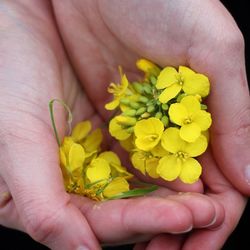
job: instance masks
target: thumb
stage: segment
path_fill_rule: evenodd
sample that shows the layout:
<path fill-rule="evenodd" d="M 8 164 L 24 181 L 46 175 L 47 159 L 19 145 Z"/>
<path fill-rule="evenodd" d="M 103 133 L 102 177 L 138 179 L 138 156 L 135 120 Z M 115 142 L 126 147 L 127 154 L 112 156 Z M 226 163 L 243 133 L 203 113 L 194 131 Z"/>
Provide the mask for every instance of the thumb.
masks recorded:
<path fill-rule="evenodd" d="M 211 130 L 211 141 L 213 154 L 219 166 L 224 174 L 238 190 L 250 196 L 250 104 L 249 91 L 246 78 L 244 54 L 244 40 L 240 31 L 224 8 L 219 8 L 225 18 L 219 22 L 222 25 L 216 26 L 218 30 L 213 30 L 218 36 L 209 44 L 202 44 L 199 49 L 196 46 L 196 51 L 201 51 L 201 46 L 204 53 L 197 55 L 197 53 L 193 55 L 194 60 L 189 64 L 196 70 L 205 73 L 211 81 L 211 95 L 209 96 L 208 105 L 213 118 L 213 124 Z M 211 37 L 204 40 L 211 41 Z M 199 64 L 196 62 L 205 62 Z"/>
<path fill-rule="evenodd" d="M 6 146 L 3 151 L 2 163 L 5 168 L 2 175 L 6 182 L 11 193 L 22 224 L 26 232 L 35 240 L 55 250 L 60 249 L 70 250 L 75 249 L 100 249 L 98 242 L 88 223 L 80 211 L 70 203 L 69 196 L 64 190 L 63 182 L 58 162 L 58 151 L 54 141 L 47 139 L 48 132 L 41 128 L 38 129 L 45 132 L 39 136 L 32 136 L 32 141 L 26 138 L 16 137 L 14 139 L 9 136 L 4 141 Z"/>

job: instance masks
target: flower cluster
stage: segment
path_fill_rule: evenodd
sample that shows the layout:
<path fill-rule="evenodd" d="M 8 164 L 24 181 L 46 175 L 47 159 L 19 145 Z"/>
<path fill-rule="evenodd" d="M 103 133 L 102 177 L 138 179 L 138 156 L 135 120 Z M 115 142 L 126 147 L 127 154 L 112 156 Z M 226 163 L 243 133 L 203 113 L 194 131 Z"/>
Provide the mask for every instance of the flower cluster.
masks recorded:
<path fill-rule="evenodd" d="M 136 64 L 137 68 L 144 73 L 144 77 L 138 81 L 130 82 L 125 74 L 120 71 L 121 79 L 119 83 L 111 83 L 108 88 L 108 92 L 113 95 L 113 100 L 105 105 L 106 110 L 116 110 L 117 115 L 112 118 L 109 123 L 109 131 L 112 136 L 121 142 L 121 144 L 129 153 L 132 165 L 142 173 L 153 178 L 162 178 L 168 181 L 172 181 L 178 178 L 185 183 L 193 183 L 197 181 L 201 175 L 202 169 L 201 165 L 195 157 L 199 156 L 206 151 L 208 144 L 208 130 L 211 125 L 212 121 L 210 113 L 206 111 L 207 107 L 203 102 L 204 98 L 209 95 L 210 87 L 209 79 L 205 75 L 197 73 L 185 66 L 179 66 L 178 69 L 169 66 L 162 68 L 145 59 L 139 59 Z"/>
<path fill-rule="evenodd" d="M 90 133 L 91 129 L 91 123 L 88 121 L 84 121 L 79 123 L 74 127 L 70 136 L 66 136 L 60 146 L 60 161 L 63 174 L 65 187 L 68 192 L 79 194 L 90 198 L 94 200 L 102 200 L 114 197 L 119 194 L 129 191 L 130 187 L 127 180 L 133 177 L 121 164 L 120 160 L 114 152 L 108 151 L 101 152 L 102 133 L 100 129 L 97 129 Z"/>

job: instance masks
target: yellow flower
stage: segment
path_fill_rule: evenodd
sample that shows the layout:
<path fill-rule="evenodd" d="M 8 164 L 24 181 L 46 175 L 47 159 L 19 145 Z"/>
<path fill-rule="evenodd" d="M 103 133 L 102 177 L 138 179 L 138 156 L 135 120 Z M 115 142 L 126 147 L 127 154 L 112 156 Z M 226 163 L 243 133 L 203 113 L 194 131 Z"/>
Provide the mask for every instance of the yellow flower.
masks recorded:
<path fill-rule="evenodd" d="M 129 184 L 126 180 L 125 178 L 120 177 L 116 177 L 111 181 L 103 191 L 103 193 L 104 197 L 109 198 L 110 198 L 123 192 L 129 191 Z"/>
<path fill-rule="evenodd" d="M 145 73 L 145 77 L 146 79 L 150 77 L 152 75 L 157 77 L 160 73 L 160 71 L 161 71 L 159 67 L 150 61 L 146 59 L 141 59 L 137 60 L 136 64 L 137 68 Z"/>
<path fill-rule="evenodd" d="M 189 95 L 194 95 L 198 94 L 202 97 L 208 96 L 210 88 L 210 84 L 208 79 L 205 75 L 197 73 L 185 66 L 180 66 L 178 72 L 175 68 L 171 67 L 165 67 L 161 72 L 157 79 L 156 88 L 159 89 L 164 89 L 162 93 L 161 93 L 159 97 L 159 102 L 166 103 L 177 95 L 182 90 Z"/>
<path fill-rule="evenodd" d="M 111 176 L 118 176 L 123 177 L 127 179 L 131 178 L 134 176 L 126 170 L 126 168 L 121 165 L 121 162 L 119 158 L 114 152 L 110 151 L 106 151 L 104 152 L 103 152 L 97 157 L 105 160 L 108 162 L 111 169 Z"/>
<path fill-rule="evenodd" d="M 125 96 L 125 94 L 129 84 L 128 80 L 125 74 L 123 74 L 123 75 L 121 78 L 121 83 L 119 84 L 111 83 L 108 88 L 108 92 L 112 94 L 113 94 L 113 101 L 110 102 L 105 105 L 105 108 L 108 110 L 113 110 L 118 107 L 120 103 L 120 99 Z"/>
<path fill-rule="evenodd" d="M 134 125 L 136 123 L 136 119 L 132 117 L 121 116 L 121 115 L 119 116 L 115 116 L 109 123 L 109 130 L 110 134 L 118 140 L 125 140 L 130 137 L 131 133 L 128 129 L 129 127 Z"/>
<path fill-rule="evenodd" d="M 73 175 L 76 171 L 81 171 L 82 169 L 85 158 L 85 151 L 83 147 L 79 144 L 74 142 L 71 137 L 65 137 L 63 142 L 59 150 L 60 154 L 60 160 L 62 167 L 64 167 L 67 171 L 69 173 Z"/>
<path fill-rule="evenodd" d="M 212 121 L 210 113 L 207 112 L 203 110 L 201 110 L 201 106 L 199 101 L 198 101 L 196 97 L 192 96 L 187 96 L 182 99 L 180 103 L 176 103 L 171 105 L 169 109 L 169 112 L 170 120 L 174 123 L 180 126 L 181 126 L 180 131 L 180 137 L 184 140 L 188 142 L 193 142 L 201 135 L 201 131 L 206 131 L 211 125 Z"/>
<path fill-rule="evenodd" d="M 143 174 L 146 175 L 146 172 L 150 177 L 154 178 L 158 178 L 159 176 L 159 175 L 156 171 L 159 161 L 159 158 L 155 157 L 149 152 L 147 152 L 139 150 L 140 151 L 136 151 L 132 154 L 131 159 L 133 166 L 137 169 Z"/>
<path fill-rule="evenodd" d="M 204 153 L 207 147 L 207 140 L 205 136 L 201 135 L 195 142 L 191 143 L 186 142 L 180 137 L 179 133 L 179 129 L 175 128 L 169 128 L 164 131 L 162 138 L 162 145 L 164 149 L 171 153 L 160 160 L 157 169 L 157 173 L 164 179 L 168 181 L 172 181 L 179 177 L 184 183 L 193 183 L 198 180 L 201 174 L 202 169 L 198 161 L 191 157 L 196 157 Z"/>
<path fill-rule="evenodd" d="M 135 141 L 135 145 L 140 149 L 146 151 L 148 151 L 152 149 L 157 145 L 161 138 L 162 134 L 164 130 L 164 126 L 162 122 L 158 119 L 153 117 L 150 118 L 141 120 L 137 122 L 134 128 L 134 133 L 136 137 Z"/>

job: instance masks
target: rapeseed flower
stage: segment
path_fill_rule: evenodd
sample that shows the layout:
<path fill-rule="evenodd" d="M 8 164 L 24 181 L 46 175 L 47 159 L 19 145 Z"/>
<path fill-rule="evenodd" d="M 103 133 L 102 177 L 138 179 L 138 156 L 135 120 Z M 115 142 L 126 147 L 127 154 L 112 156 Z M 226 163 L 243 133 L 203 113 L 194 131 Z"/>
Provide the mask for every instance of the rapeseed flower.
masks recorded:
<path fill-rule="evenodd" d="M 188 142 L 193 142 L 200 136 L 202 131 L 206 131 L 211 125 L 212 121 L 210 113 L 207 112 L 201 109 L 201 105 L 195 96 L 185 96 L 179 103 L 175 103 L 170 106 L 169 111 L 169 115 L 171 122 L 181 126 L 180 131 L 180 137 L 184 140 Z"/>
<path fill-rule="evenodd" d="M 166 67 L 162 70 L 157 79 L 156 88 L 163 91 L 159 96 L 159 101 L 162 103 L 166 103 L 170 100 L 175 97 L 183 90 L 186 94 L 190 95 L 194 95 L 198 94 L 202 97 L 206 97 L 209 94 L 210 86 L 208 78 L 205 75 L 197 73 L 187 67 L 183 66 L 179 66 L 178 72 L 174 67 Z"/>
<path fill-rule="evenodd" d="M 164 130 L 164 126 L 162 122 L 158 119 L 153 117 L 147 119 L 143 119 L 137 122 L 134 128 L 134 133 L 136 138 L 135 141 L 135 145 L 141 150 L 148 151 L 152 149 L 157 145 L 161 138 L 162 134 Z"/>
<path fill-rule="evenodd" d="M 200 163 L 192 157 L 196 157 L 204 153 L 207 147 L 207 140 L 205 136 L 201 135 L 197 138 L 197 140 L 191 143 L 184 141 L 180 136 L 180 132 L 178 128 L 171 127 L 165 130 L 162 136 L 161 142 L 164 149 L 170 153 L 160 159 L 159 164 L 157 167 L 157 173 L 164 179 L 168 181 L 173 181 L 179 177 L 183 182 L 191 184 L 197 181 L 201 174 L 202 170 Z"/>

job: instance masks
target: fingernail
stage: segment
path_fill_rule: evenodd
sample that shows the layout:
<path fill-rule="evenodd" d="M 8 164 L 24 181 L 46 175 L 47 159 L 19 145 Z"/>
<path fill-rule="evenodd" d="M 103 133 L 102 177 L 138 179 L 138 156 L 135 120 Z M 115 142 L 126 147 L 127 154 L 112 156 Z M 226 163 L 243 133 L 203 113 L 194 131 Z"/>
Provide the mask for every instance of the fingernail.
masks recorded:
<path fill-rule="evenodd" d="M 193 226 L 191 226 L 187 229 L 182 231 L 172 232 L 170 233 L 175 234 L 181 234 L 190 232 L 193 228 Z"/>
<path fill-rule="evenodd" d="M 217 219 L 216 215 L 211 222 L 204 226 L 201 226 L 201 228 L 206 228 L 211 226 L 215 224 L 217 220 Z"/>
<path fill-rule="evenodd" d="M 245 169 L 245 177 L 248 184 L 249 186 L 250 184 L 250 165 L 247 165 Z"/>
<path fill-rule="evenodd" d="M 76 249 L 79 250 L 90 250 L 88 247 L 84 246 L 80 246 Z"/>

